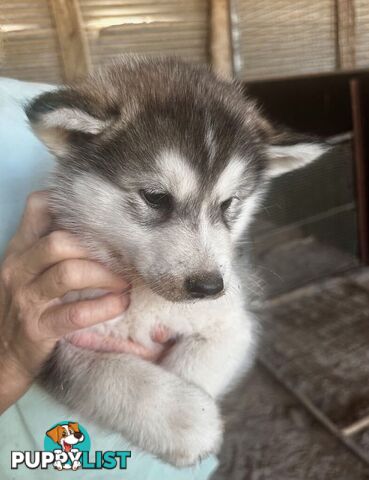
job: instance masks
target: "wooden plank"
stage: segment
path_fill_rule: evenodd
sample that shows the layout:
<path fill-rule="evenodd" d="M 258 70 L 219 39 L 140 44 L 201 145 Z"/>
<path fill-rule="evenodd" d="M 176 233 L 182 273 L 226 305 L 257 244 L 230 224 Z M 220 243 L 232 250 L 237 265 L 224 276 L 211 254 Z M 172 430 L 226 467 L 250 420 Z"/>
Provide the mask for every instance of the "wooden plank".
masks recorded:
<path fill-rule="evenodd" d="M 231 31 L 230 8 L 230 4 L 229 0 L 211 0 L 210 5 L 210 60 L 214 70 L 218 73 L 225 77 L 232 77 L 234 72 L 233 63 L 233 53 Z"/>
<path fill-rule="evenodd" d="M 79 5 L 77 0 L 49 0 L 49 1 L 55 24 L 63 66 L 64 80 L 68 82 L 73 81 L 89 72 L 91 67 L 91 63 L 88 46 L 84 29 Z"/>
<path fill-rule="evenodd" d="M 367 138 L 368 124 L 367 116 L 365 110 L 369 109 L 368 94 L 365 99 L 363 90 L 364 82 L 355 78 L 350 80 L 353 130 L 354 136 L 354 152 L 357 198 L 359 243 L 361 260 L 366 264 L 369 264 L 369 153 L 369 143 Z M 366 82 L 366 91 L 368 91 L 368 82 Z"/>
<path fill-rule="evenodd" d="M 356 66 L 356 40 L 355 17 L 355 0 L 335 0 L 336 32 L 336 69 L 354 69 Z"/>

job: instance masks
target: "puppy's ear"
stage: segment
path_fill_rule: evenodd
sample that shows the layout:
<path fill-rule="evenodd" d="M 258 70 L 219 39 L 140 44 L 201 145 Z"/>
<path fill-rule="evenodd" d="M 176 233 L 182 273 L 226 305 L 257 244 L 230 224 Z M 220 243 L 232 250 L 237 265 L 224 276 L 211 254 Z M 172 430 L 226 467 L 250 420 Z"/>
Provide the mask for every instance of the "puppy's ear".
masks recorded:
<path fill-rule="evenodd" d="M 57 426 L 50 430 L 46 432 L 46 435 L 50 438 L 56 443 L 59 443 L 61 436 L 61 432 L 62 428 L 58 425 Z"/>
<path fill-rule="evenodd" d="M 79 432 L 79 424 L 76 422 L 69 422 L 68 426 L 73 429 L 74 432 Z"/>
<path fill-rule="evenodd" d="M 305 166 L 316 160 L 330 149 L 330 146 L 321 141 L 308 136 L 292 133 L 278 133 L 273 131 L 272 135 L 268 135 L 267 151 L 267 174 L 270 178 L 278 176 L 288 172 Z"/>
<path fill-rule="evenodd" d="M 36 98 L 27 105 L 25 110 L 33 130 L 40 139 L 49 149 L 53 153 L 57 156 L 62 156 L 67 154 L 73 142 L 77 139 L 79 144 L 85 140 L 91 139 L 92 136 L 100 135 L 108 127 L 112 124 L 119 114 L 115 108 L 108 104 L 104 105 L 102 101 L 90 95 L 76 91 L 72 88 L 68 87 L 42 94 Z"/>

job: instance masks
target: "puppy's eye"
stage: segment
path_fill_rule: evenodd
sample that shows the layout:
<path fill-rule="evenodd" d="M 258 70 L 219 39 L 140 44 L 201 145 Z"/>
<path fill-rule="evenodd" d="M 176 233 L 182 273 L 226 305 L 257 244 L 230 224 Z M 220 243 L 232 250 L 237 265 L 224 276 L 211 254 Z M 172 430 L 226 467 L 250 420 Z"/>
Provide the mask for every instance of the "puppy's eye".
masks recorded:
<path fill-rule="evenodd" d="M 169 193 L 163 192 L 153 192 L 144 190 L 140 190 L 140 194 L 147 204 L 152 208 L 163 210 L 167 210 L 171 208 L 172 204 L 172 197 Z"/>
<path fill-rule="evenodd" d="M 221 203 L 220 206 L 221 209 L 223 213 L 225 213 L 231 205 L 235 197 L 231 197 Z"/>

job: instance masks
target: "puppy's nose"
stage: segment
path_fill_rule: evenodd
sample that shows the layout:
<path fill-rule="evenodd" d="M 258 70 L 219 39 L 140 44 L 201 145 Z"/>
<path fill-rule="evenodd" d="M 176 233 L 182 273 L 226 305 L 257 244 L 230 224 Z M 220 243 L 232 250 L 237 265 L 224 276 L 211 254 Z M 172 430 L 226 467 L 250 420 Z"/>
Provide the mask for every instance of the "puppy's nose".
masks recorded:
<path fill-rule="evenodd" d="M 82 437 L 82 433 L 80 432 L 74 432 L 74 436 L 78 439 L 80 439 Z"/>
<path fill-rule="evenodd" d="M 199 299 L 207 297 L 211 297 L 217 295 L 224 290 L 224 284 L 222 276 L 217 272 L 206 272 L 200 275 L 189 277 L 185 280 L 185 288 L 192 298 L 197 298 Z"/>

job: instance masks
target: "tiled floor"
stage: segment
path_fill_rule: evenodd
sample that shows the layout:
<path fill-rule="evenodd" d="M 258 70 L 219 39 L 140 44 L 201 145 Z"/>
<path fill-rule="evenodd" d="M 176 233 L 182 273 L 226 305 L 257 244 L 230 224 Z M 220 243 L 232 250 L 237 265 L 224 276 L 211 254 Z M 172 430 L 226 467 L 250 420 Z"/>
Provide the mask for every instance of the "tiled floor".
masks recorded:
<path fill-rule="evenodd" d="M 263 333 L 259 353 L 259 362 L 251 376 L 225 402 L 227 425 L 226 438 L 221 456 L 221 465 L 213 480 L 362 480 L 369 478 L 369 269 L 358 269 L 348 273 L 331 277 L 271 298 L 258 307 L 258 314 L 263 324 Z"/>

